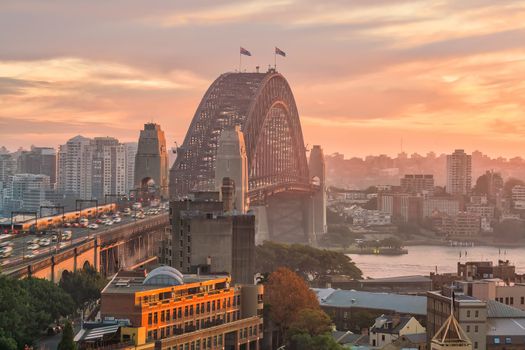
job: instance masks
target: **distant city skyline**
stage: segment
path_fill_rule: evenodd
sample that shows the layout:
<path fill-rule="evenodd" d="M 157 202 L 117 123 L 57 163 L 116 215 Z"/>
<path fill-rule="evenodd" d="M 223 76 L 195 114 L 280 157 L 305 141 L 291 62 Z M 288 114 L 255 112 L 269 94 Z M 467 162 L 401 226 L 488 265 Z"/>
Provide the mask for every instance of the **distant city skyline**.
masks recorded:
<path fill-rule="evenodd" d="M 208 87 L 220 73 L 238 69 L 239 45 L 253 53 L 243 60 L 243 69 L 253 71 L 258 64 L 264 71 L 273 61 L 274 45 L 286 52 L 286 57 L 278 57 L 278 68 L 289 81 L 297 101 L 306 144 L 321 144 L 326 154 L 338 151 L 349 157 L 383 153 L 393 155 L 399 152 L 402 138 L 406 151 L 447 153 L 458 147 L 470 152 L 478 148 L 493 156 L 513 157 L 520 154 L 525 134 L 524 114 L 525 26 L 522 21 L 525 10 L 524 3 L 484 1 L 471 2 L 445 1 L 423 3 L 411 0 L 341 2 L 336 0 L 319 3 L 310 0 L 177 2 L 158 0 L 151 2 L 127 1 L 102 4 L 59 1 L 44 3 L 26 0 L 4 3 L 0 15 L 0 33 L 10 33 L 0 36 L 0 139 L 11 149 L 32 144 L 55 146 L 78 134 L 88 137 L 111 135 L 124 142 L 136 140 L 143 123 L 152 120 L 164 127 L 169 144 L 181 143 L 198 104 Z"/>

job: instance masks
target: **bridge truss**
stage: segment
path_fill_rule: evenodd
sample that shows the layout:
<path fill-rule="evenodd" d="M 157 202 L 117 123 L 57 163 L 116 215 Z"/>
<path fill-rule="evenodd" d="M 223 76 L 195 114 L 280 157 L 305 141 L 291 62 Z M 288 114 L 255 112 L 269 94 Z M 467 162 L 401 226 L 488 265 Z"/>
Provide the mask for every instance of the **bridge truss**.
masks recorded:
<path fill-rule="evenodd" d="M 249 185 L 249 195 L 252 200 L 261 201 L 267 195 L 291 188 L 307 192 L 312 191 L 299 116 L 292 91 L 285 78 L 273 70 L 266 73 L 228 73 L 220 75 L 206 92 L 194 116 L 183 144 L 179 147 L 177 159 L 171 170 L 170 187 L 170 197 L 179 199 L 192 191 L 215 189 L 214 172 L 219 135 L 225 127 L 239 125 L 244 134 L 248 161 Z"/>

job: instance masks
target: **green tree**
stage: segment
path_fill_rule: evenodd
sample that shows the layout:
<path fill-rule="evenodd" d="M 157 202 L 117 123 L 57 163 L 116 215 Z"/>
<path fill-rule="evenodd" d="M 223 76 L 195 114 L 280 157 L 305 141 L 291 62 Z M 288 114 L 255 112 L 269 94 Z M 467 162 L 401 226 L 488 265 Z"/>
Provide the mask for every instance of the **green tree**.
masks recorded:
<path fill-rule="evenodd" d="M 522 220 L 514 219 L 507 219 L 495 225 L 494 230 L 494 237 L 500 241 L 507 242 L 511 242 L 525 238 L 525 225 Z"/>
<path fill-rule="evenodd" d="M 378 201 L 377 197 L 372 197 L 362 206 L 364 209 L 373 210 L 378 210 Z"/>
<path fill-rule="evenodd" d="M 0 275 L 0 338 L 4 339 L 3 342 L 9 344 L 13 339 L 16 343 L 18 348 L 22 347 L 26 344 L 30 345 L 39 337 L 41 332 L 47 328 L 51 323 L 60 317 L 68 315 L 71 311 L 70 307 L 73 303 L 70 297 L 59 288 L 51 282 L 44 280 L 31 278 L 22 280 L 15 279 Z"/>
<path fill-rule="evenodd" d="M 263 244 L 256 247 L 256 267 L 257 271 L 262 273 L 275 271 L 280 267 L 285 267 L 299 274 L 304 280 L 309 282 L 313 285 L 322 285 L 328 275 L 346 275 L 356 279 L 362 278 L 362 272 L 355 265 L 348 256 L 342 253 L 297 244 L 289 245 L 266 241 Z"/>
<path fill-rule="evenodd" d="M 62 338 L 58 346 L 57 350 L 74 350 L 76 349 L 76 345 L 74 341 L 74 337 L 73 330 L 72 326 L 70 322 L 67 322 L 65 326 L 63 331 Z"/>
<path fill-rule="evenodd" d="M 6 337 L 0 337 L 0 349 L 5 350 L 15 350 L 17 349 L 17 345 L 16 341 L 12 338 Z"/>
<path fill-rule="evenodd" d="M 513 178 L 509 178 L 505 183 L 503 189 L 504 195 L 508 198 L 510 198 L 512 194 L 512 189 L 514 186 L 521 185 L 525 185 L 525 182 L 519 179 Z"/>
<path fill-rule="evenodd" d="M 294 350 L 340 350 L 345 349 L 335 341 L 330 334 L 326 334 L 313 336 L 307 333 L 299 333 L 292 336 L 289 342 L 287 349 Z"/>
<path fill-rule="evenodd" d="M 65 271 L 58 285 L 71 296 L 77 308 L 84 309 L 88 303 L 99 300 L 101 291 L 107 283 L 104 277 L 93 268 L 89 267 L 89 268 L 78 270 L 74 272 Z"/>
<path fill-rule="evenodd" d="M 297 333 L 307 333 L 313 336 L 325 334 L 330 332 L 332 328 L 332 321 L 328 315 L 323 311 L 319 309 L 303 309 L 298 312 L 297 316 L 294 321 L 290 325 L 290 332 L 294 334 Z"/>
<path fill-rule="evenodd" d="M 384 239 L 379 242 L 380 247 L 386 247 L 396 249 L 400 249 L 403 245 L 402 241 L 397 238 L 393 237 L 389 237 Z"/>

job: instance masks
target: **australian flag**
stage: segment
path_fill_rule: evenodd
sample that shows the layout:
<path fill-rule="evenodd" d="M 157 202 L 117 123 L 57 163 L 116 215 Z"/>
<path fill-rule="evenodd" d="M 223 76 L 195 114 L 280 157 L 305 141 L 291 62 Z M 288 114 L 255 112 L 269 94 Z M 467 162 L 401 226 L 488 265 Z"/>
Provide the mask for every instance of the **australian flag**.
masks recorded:
<path fill-rule="evenodd" d="M 242 55 L 251 56 L 251 55 L 250 51 L 247 50 L 242 47 L 240 47 L 240 54 Z"/>
<path fill-rule="evenodd" d="M 286 53 L 278 48 L 276 46 L 275 48 L 275 54 L 280 55 L 284 57 L 286 57 Z"/>

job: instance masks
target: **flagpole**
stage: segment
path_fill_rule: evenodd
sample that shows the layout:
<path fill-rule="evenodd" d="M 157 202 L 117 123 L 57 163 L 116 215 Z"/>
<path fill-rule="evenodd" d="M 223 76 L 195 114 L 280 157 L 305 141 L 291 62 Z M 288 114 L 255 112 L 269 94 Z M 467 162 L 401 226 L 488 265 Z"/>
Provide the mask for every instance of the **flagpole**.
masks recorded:
<path fill-rule="evenodd" d="M 277 70 L 276 67 L 276 59 L 277 53 L 276 55 L 276 51 L 274 48 L 274 69 Z"/>
<path fill-rule="evenodd" d="M 240 51 L 239 53 L 239 73 L 241 73 L 241 59 L 242 55 Z"/>

